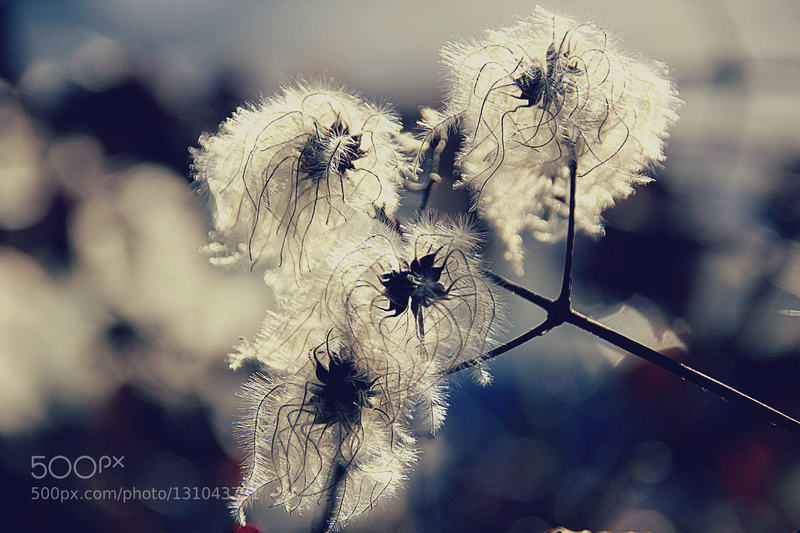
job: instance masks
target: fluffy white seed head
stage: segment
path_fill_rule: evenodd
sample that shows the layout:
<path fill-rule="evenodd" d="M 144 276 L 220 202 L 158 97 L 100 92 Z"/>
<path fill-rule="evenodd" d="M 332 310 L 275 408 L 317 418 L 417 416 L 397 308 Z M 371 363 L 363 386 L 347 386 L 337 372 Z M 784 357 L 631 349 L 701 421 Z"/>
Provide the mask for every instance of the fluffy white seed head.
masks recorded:
<path fill-rule="evenodd" d="M 329 281 L 325 299 L 326 305 L 346 310 L 338 327 L 349 332 L 363 343 L 393 354 L 407 366 L 416 369 L 435 364 L 440 372 L 486 350 L 498 328 L 500 320 L 496 296 L 491 285 L 485 277 L 477 252 L 478 240 L 475 233 L 465 224 L 434 217 L 424 217 L 403 228 L 401 234 L 390 228 L 375 222 L 369 234 L 356 239 L 348 246 L 342 246 Z"/>
<path fill-rule="evenodd" d="M 337 232 L 348 231 L 346 224 L 363 224 L 365 217 L 375 216 L 377 209 L 392 213 L 398 206 L 398 188 L 408 165 L 395 138 L 402 129 L 397 118 L 385 109 L 365 102 L 354 96 L 321 84 L 286 87 L 276 96 L 239 109 L 220 126 L 216 135 L 204 134 L 199 141 L 200 147 L 192 150 L 195 178 L 209 190 L 213 213 L 212 242 L 207 249 L 215 262 L 258 264 L 268 267 L 287 263 L 297 270 L 310 270 L 316 254 L 304 253 L 334 244 Z"/>
<path fill-rule="evenodd" d="M 650 180 L 640 172 L 663 159 L 663 147 L 668 128 L 677 118 L 676 111 L 681 103 L 662 63 L 636 61 L 620 53 L 612 38 L 601 28 L 551 14 L 539 6 L 531 16 L 512 27 L 486 31 L 482 39 L 464 43 L 449 43 L 441 52 L 452 77 L 446 107 L 440 119 L 425 123 L 430 130 L 456 121 L 463 130 L 465 144 L 457 160 L 462 168 L 462 182 L 474 190 L 477 209 L 494 225 L 509 249 L 507 256 L 521 268 L 521 231 L 528 230 L 540 241 L 563 237 L 566 231 L 568 180 L 567 164 L 573 156 L 577 161 L 577 227 L 595 236 L 602 232 L 602 211 L 633 192 L 633 186 Z"/>
<path fill-rule="evenodd" d="M 334 486 L 339 502 L 333 521 L 334 529 L 341 528 L 349 519 L 366 511 L 393 494 L 406 478 L 406 473 L 416 459 L 414 440 L 406 428 L 410 401 L 408 389 L 397 385 L 384 355 L 374 352 L 367 354 L 340 339 L 329 339 L 328 343 L 317 348 L 302 369 L 292 374 L 257 375 L 243 388 L 242 396 L 246 403 L 246 412 L 239 425 L 241 441 L 247 453 L 244 479 L 232 502 L 232 509 L 240 522 L 244 523 L 245 508 L 267 493 L 276 505 L 285 506 L 288 511 L 302 511 L 325 500 Z M 340 478 L 336 477 L 336 469 L 341 469 Z"/>

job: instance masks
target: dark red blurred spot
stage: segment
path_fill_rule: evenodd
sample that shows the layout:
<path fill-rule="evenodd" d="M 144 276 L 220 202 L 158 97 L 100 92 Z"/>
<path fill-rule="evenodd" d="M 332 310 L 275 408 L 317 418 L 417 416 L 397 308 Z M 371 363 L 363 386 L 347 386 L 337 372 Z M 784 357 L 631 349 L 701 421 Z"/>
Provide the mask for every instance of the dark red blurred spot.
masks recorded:
<path fill-rule="evenodd" d="M 261 533 L 259 529 L 253 526 L 249 525 L 244 525 L 246 526 L 235 526 L 233 530 L 233 533 Z"/>
<path fill-rule="evenodd" d="M 636 397 L 643 399 L 652 400 L 658 399 L 671 391 L 680 380 L 662 369 L 652 365 L 646 364 L 642 364 L 635 367 L 628 375 L 628 384 Z"/>
<path fill-rule="evenodd" d="M 717 466 L 718 474 L 726 488 L 732 493 L 747 496 L 756 496 L 762 493 L 771 475 L 773 460 L 772 450 L 762 441 L 750 440 L 735 444 L 721 455 Z"/>

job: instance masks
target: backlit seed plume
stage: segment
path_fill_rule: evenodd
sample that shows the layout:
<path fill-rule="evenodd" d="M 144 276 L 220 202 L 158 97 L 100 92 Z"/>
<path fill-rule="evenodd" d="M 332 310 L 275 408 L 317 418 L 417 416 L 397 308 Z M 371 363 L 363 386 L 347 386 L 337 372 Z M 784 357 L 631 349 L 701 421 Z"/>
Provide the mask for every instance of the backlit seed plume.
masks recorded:
<path fill-rule="evenodd" d="M 453 299 L 445 304 L 456 312 L 453 316 L 432 325 L 429 334 L 419 337 L 416 327 L 425 316 L 434 316 L 425 308 L 439 298 L 451 300 L 450 296 L 436 293 L 446 289 L 438 281 L 434 285 L 431 294 L 423 298 L 414 297 L 409 304 L 409 318 L 399 319 L 391 329 L 382 319 L 389 309 L 373 310 L 380 316 L 363 315 L 371 306 L 356 303 L 360 297 L 373 299 L 380 295 L 371 293 L 366 285 L 385 278 L 363 279 L 357 274 L 363 269 L 368 270 L 379 257 L 386 254 L 394 260 L 392 264 L 400 265 L 398 257 L 408 246 L 396 231 L 377 221 L 372 221 L 367 230 L 355 233 L 330 252 L 326 262 L 320 263 L 314 272 L 304 275 L 301 283 L 269 310 L 255 335 L 240 340 L 228 358 L 231 368 L 237 370 L 247 360 L 255 360 L 270 373 L 296 373 L 307 364 L 309 353 L 328 340 L 331 335 L 349 335 L 350 343 L 366 353 L 377 352 L 388 354 L 384 357 L 387 372 L 392 374 L 395 386 L 407 389 L 417 396 L 413 403 L 416 410 L 435 432 L 446 413 L 445 384 L 441 377 L 442 359 L 464 351 L 468 346 L 473 353 L 488 342 L 485 336 L 470 334 L 479 328 L 470 307 L 477 304 L 460 302 L 465 295 L 463 280 L 450 289 Z M 437 247 L 461 247 L 470 251 L 475 245 L 474 235 L 462 228 L 447 236 Z M 464 321 L 452 339 L 439 339 L 456 329 L 451 323 L 458 318 Z M 414 267 L 412 259 L 410 264 L 418 275 L 425 276 L 421 269 L 429 267 L 424 261 Z M 457 268 L 454 260 L 449 266 L 442 282 Z M 483 308 L 495 313 L 493 302 L 486 302 Z M 487 331 L 492 329 L 495 320 L 492 314 L 486 327 Z M 407 275 L 398 265 L 398 275 Z M 380 270 L 380 276 L 393 272 Z M 432 231 L 436 224 L 427 223 Z"/>
<path fill-rule="evenodd" d="M 466 225 L 433 217 L 425 217 L 402 228 L 402 234 L 376 222 L 366 238 L 356 238 L 352 245 L 341 247 L 328 287 L 325 301 L 328 306 L 347 309 L 339 328 L 350 332 L 365 344 L 369 343 L 398 357 L 402 354 L 408 365 L 418 368 L 433 363 L 442 371 L 487 349 L 500 323 L 495 295 L 491 285 L 484 276 L 477 252 L 478 238 Z"/>
<path fill-rule="evenodd" d="M 252 337 L 242 337 L 228 356 L 228 362 L 232 370 L 238 370 L 248 360 L 257 361 L 271 371 L 286 372 L 295 372 L 306 363 L 306 355 L 310 348 L 318 344 L 326 336 L 327 324 L 321 320 L 316 306 L 294 305 L 281 305 L 276 309 L 270 309 L 258 330 Z M 296 308 L 296 312 L 289 311 Z"/>
<path fill-rule="evenodd" d="M 333 529 L 339 529 L 350 519 L 368 510 L 394 493 L 404 480 L 417 455 L 413 438 L 406 428 L 408 420 L 409 392 L 402 384 L 398 385 L 384 356 L 378 352 L 360 353 L 351 343 L 330 337 L 327 342 L 315 349 L 300 370 L 291 374 L 280 373 L 256 376 L 242 390 L 247 410 L 239 425 L 240 436 L 247 453 L 244 479 L 230 505 L 240 523 L 245 524 L 245 508 L 264 496 L 269 496 L 276 505 L 284 506 L 289 512 L 302 511 L 336 494 L 337 502 L 332 520 Z"/>
<path fill-rule="evenodd" d="M 322 249 L 333 244 L 339 231 L 346 231 L 345 224 L 358 226 L 378 211 L 392 213 L 398 206 L 398 188 L 408 165 L 395 139 L 402 127 L 396 117 L 383 108 L 367 103 L 352 95 L 320 85 L 286 87 L 276 96 L 239 109 L 221 124 L 216 134 L 204 134 L 199 141 L 200 147 L 192 150 L 195 178 L 208 189 L 213 209 L 212 243 L 206 249 L 217 263 L 245 262 L 269 267 L 286 264 L 300 270 L 309 270 L 317 254 L 306 253 L 310 249 Z"/>
<path fill-rule="evenodd" d="M 228 357 L 228 361 L 232 370 L 238 370 L 246 360 L 255 360 L 269 371 L 292 373 L 296 372 L 307 363 L 310 351 L 324 342 L 338 321 L 330 317 L 331 310 L 321 303 L 327 277 L 319 273 L 318 269 L 302 276 L 302 282 L 298 284 L 286 284 L 281 276 L 273 276 L 271 285 L 278 297 L 276 302 L 266 313 L 261 325 L 253 336 L 240 339 Z M 334 311 L 340 317 L 345 311 L 341 309 Z M 325 251 L 320 250 L 316 252 L 325 258 Z"/>
<path fill-rule="evenodd" d="M 521 233 L 526 230 L 539 240 L 548 241 L 566 234 L 569 159 L 577 160 L 577 227 L 593 235 L 602 234 L 602 211 L 633 192 L 633 186 L 651 180 L 640 172 L 663 160 L 663 147 L 668 128 L 677 118 L 676 111 L 681 103 L 662 63 L 636 61 L 621 54 L 613 39 L 601 28 L 551 14 L 539 6 L 531 16 L 512 27 L 486 31 L 482 39 L 466 43 L 448 43 L 441 53 L 451 75 L 449 94 L 442 117 L 424 122 L 431 132 L 458 122 L 465 140 L 457 161 L 463 173 L 461 182 L 474 190 L 477 209 L 493 224 L 508 248 L 507 258 L 522 267 Z"/>

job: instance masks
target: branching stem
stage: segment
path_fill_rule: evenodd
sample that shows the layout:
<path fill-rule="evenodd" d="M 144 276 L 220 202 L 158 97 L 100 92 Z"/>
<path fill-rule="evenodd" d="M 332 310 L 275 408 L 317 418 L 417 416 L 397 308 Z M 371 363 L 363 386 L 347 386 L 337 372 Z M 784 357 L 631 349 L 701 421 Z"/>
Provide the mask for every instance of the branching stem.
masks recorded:
<path fill-rule="evenodd" d="M 750 409 L 773 424 L 779 426 L 800 437 L 800 422 L 724 383 L 670 358 L 570 308 L 565 311 L 559 300 L 551 300 L 522 287 L 492 272 L 487 272 L 487 276 L 497 285 L 531 302 L 548 312 L 548 317 L 545 322 L 522 335 L 487 352 L 450 369 L 449 374 L 472 366 L 508 351 L 536 337 L 565 322 L 573 325 L 596 336 L 609 343 L 657 366 L 727 400 Z"/>
<path fill-rule="evenodd" d="M 495 284 L 531 302 L 548 312 L 544 322 L 513 339 L 482 354 L 450 368 L 444 375 L 448 375 L 474 366 L 507 352 L 539 336 L 564 323 L 569 323 L 594 335 L 611 344 L 697 385 L 705 391 L 710 391 L 724 399 L 751 409 L 770 422 L 800 436 L 800 422 L 720 381 L 666 356 L 574 310 L 571 301 L 573 260 L 575 243 L 576 221 L 577 158 L 571 146 L 568 161 L 569 181 L 569 212 L 563 275 L 560 293 L 555 300 L 551 300 L 490 271 L 486 272 L 487 277 Z M 425 209 L 438 175 L 431 172 L 427 185 L 423 190 L 419 212 Z M 441 142 L 434 149 L 433 163 L 438 165 L 438 158 L 443 147 Z"/>
<path fill-rule="evenodd" d="M 486 270 L 484 273 L 491 281 L 500 287 L 505 289 L 523 298 L 546 310 L 549 310 L 555 302 L 507 279 L 491 271 Z"/>
<path fill-rule="evenodd" d="M 598 337 L 611 344 L 660 367 L 665 370 L 699 386 L 704 390 L 712 392 L 724 399 L 753 410 L 762 417 L 796 435 L 800 436 L 800 422 L 777 410 L 751 397 L 728 385 L 664 355 L 613 330 L 577 312 L 572 311 L 566 321 Z"/>

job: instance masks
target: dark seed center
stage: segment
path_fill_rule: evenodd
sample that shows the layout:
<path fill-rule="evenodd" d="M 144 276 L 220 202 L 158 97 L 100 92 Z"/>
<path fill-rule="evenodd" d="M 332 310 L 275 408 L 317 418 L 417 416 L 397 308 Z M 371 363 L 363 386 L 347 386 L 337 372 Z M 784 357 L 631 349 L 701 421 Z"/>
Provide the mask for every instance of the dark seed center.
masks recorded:
<path fill-rule="evenodd" d="M 374 384 L 368 378 L 367 373 L 359 369 L 355 361 L 350 357 L 341 357 L 336 354 L 331 354 L 327 368 L 315 358 L 316 367 L 315 372 L 319 384 L 312 384 L 312 395 L 310 402 L 314 409 L 315 423 L 325 424 L 338 423 L 348 426 L 356 425 L 360 422 L 362 409 L 367 406 L 369 398 L 375 395 L 375 391 L 371 390 Z"/>
<path fill-rule="evenodd" d="M 305 179 L 318 180 L 328 176 L 331 171 L 341 175 L 348 170 L 354 169 L 354 162 L 367 154 L 360 149 L 361 139 L 361 134 L 351 135 L 348 127 L 337 120 L 330 128 L 320 127 L 307 142 L 301 151 L 299 159 L 299 169 Z"/>

